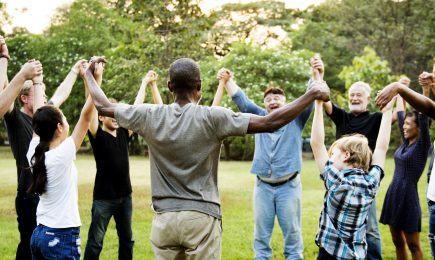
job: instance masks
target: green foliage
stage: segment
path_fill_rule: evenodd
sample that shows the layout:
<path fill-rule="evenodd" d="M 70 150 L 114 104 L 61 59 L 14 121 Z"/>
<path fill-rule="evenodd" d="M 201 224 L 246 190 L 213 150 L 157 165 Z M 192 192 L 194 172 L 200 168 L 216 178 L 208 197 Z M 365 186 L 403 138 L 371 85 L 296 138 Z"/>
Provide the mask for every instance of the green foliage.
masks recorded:
<path fill-rule="evenodd" d="M 285 8 L 285 3 L 278 1 L 258 1 L 244 4 L 232 3 L 223 5 L 222 8 L 214 12 L 211 17 L 218 17 L 213 27 L 210 31 L 208 37 L 207 45 L 215 51 L 216 55 L 225 56 L 230 50 L 232 43 L 237 42 L 245 43 L 249 42 L 257 44 L 261 46 L 269 46 L 274 44 L 290 46 L 290 42 L 286 32 L 289 31 L 292 25 L 295 21 L 297 11 Z"/>
<path fill-rule="evenodd" d="M 50 97 L 77 60 L 95 55 L 106 55 L 108 62 L 103 79 L 103 87 L 107 95 L 127 103 L 133 102 L 142 78 L 148 70 L 153 69 L 159 74 L 158 84 L 164 103 L 172 103 L 172 96 L 166 88 L 167 69 L 174 60 L 181 57 L 189 57 L 200 62 L 203 74 L 203 104 L 210 105 L 217 85 L 216 74 L 219 68 L 226 67 L 234 71 L 236 81 L 259 106 L 263 103 L 262 92 L 270 84 L 278 85 L 286 91 L 289 102 L 304 92 L 309 75 L 308 60 L 314 52 L 322 53 L 326 68 L 325 79 L 333 91 L 331 99 L 343 107 L 347 106 L 346 89 L 353 81 L 364 80 L 373 86 L 373 93 L 393 78 L 389 74 L 407 74 L 415 83 L 418 73 L 429 68 L 435 44 L 434 18 L 430 11 L 435 9 L 435 2 L 422 0 L 388 1 L 329 0 L 318 6 L 313 6 L 304 11 L 287 9 L 282 1 L 260 1 L 243 4 L 228 4 L 205 15 L 199 7 L 199 1 L 183 0 L 160 1 L 122 0 L 76 0 L 68 7 L 60 9 L 43 35 L 32 35 L 24 28 L 15 28 L 7 40 L 11 56 L 8 69 L 10 79 L 29 58 L 40 59 L 44 66 L 44 80 L 47 86 L 47 93 Z M 84 100 L 83 83 L 79 78 L 69 98 L 61 107 L 73 126 L 77 120 Z M 252 140 L 248 139 L 228 139 L 226 147 L 231 148 L 228 157 L 249 158 L 252 153 Z M 334 127 L 326 120 L 327 138 L 334 137 Z M 236 109 L 230 98 L 224 98 L 221 105 Z M 311 120 L 309 120 L 303 136 L 309 135 Z M 5 4 L 0 3 L 0 14 L 5 14 Z M 3 24 L 4 15 L 0 20 L 0 29 Z M 144 144 L 139 137 L 136 143 Z M 149 93 L 146 101 L 151 102 Z"/>
<path fill-rule="evenodd" d="M 394 74 L 408 74 L 414 82 L 422 71 L 427 69 L 432 57 L 435 44 L 434 30 L 435 18 L 431 12 L 435 7 L 435 1 L 415 0 L 394 1 L 390 0 L 340 0 L 329 0 L 316 7 L 306 10 L 302 16 L 304 23 L 302 27 L 293 33 L 294 39 L 293 43 L 296 48 L 306 48 L 322 54 L 327 65 L 331 68 L 326 75 L 326 80 L 335 85 L 340 85 L 338 74 L 342 67 L 347 64 L 355 53 L 359 53 L 367 46 L 371 46 L 382 59 L 387 60 Z"/>
<path fill-rule="evenodd" d="M 344 66 L 338 77 L 345 82 L 346 90 L 349 90 L 350 86 L 354 83 L 358 81 L 362 81 L 370 85 L 373 93 L 377 93 L 377 91 L 382 89 L 385 86 L 393 81 L 397 81 L 399 78 L 396 76 L 390 76 L 391 70 L 387 61 L 381 59 L 371 47 L 365 47 L 363 52 L 361 56 L 357 56 L 353 58 L 351 66 Z"/>

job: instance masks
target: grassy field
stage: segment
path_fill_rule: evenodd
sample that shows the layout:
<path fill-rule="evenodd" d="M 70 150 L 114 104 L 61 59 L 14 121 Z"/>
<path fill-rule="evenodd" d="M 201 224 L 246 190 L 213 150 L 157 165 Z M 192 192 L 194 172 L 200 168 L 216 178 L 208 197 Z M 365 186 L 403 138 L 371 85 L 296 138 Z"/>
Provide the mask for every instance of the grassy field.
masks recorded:
<path fill-rule="evenodd" d="M 253 229 L 252 196 L 254 181 L 254 176 L 249 174 L 250 162 L 223 162 L 219 166 L 219 182 L 223 215 L 223 230 L 222 259 L 253 259 L 252 243 Z M 149 236 L 153 214 L 150 208 L 150 191 L 149 162 L 147 158 L 139 157 L 131 157 L 130 162 L 133 191 L 133 229 L 135 242 L 134 259 L 152 259 L 153 255 L 149 241 Z M 14 259 L 19 236 L 17 229 L 16 215 L 14 205 L 16 186 L 15 162 L 8 147 L 0 147 L 0 224 L 1 230 L 0 251 L 1 259 Z M 319 216 L 323 201 L 324 189 L 312 160 L 304 160 L 302 176 L 303 193 L 302 200 L 303 237 L 305 246 L 304 254 L 306 259 L 315 259 L 318 249 L 314 242 Z M 76 162 L 79 174 L 79 206 L 82 223 L 81 233 L 82 243 L 81 249 L 84 250 L 90 221 L 93 185 L 95 174 L 95 164 L 92 155 L 79 155 Z M 426 170 L 419 183 L 420 202 L 423 214 L 421 238 L 425 259 L 430 259 L 430 249 L 427 241 L 428 223 L 428 215 L 425 199 L 426 179 Z M 108 228 L 105 239 L 101 259 L 117 259 L 117 236 L 113 219 Z M 387 226 L 380 225 L 384 259 L 395 259 L 394 247 Z M 380 192 L 377 197 L 378 217 L 380 213 L 385 193 L 392 178 L 393 162 L 390 158 L 386 166 L 386 175 L 382 183 Z M 272 241 L 273 259 L 283 259 L 282 235 L 277 222 Z"/>

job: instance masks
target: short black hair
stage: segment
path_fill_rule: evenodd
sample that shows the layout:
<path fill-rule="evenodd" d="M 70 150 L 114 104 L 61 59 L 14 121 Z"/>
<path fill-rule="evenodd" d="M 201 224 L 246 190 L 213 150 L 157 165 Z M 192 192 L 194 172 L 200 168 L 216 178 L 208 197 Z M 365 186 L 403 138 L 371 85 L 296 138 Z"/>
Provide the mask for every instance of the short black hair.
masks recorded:
<path fill-rule="evenodd" d="M 174 61 L 171 65 L 169 69 L 169 79 L 173 87 L 178 90 L 180 89 L 191 90 L 195 89 L 200 82 L 200 71 L 199 67 L 195 61 L 191 59 L 187 58 L 181 58 Z"/>
<path fill-rule="evenodd" d="M 406 119 L 408 117 L 413 118 L 413 119 L 415 123 L 418 128 L 420 127 L 419 116 L 419 112 L 414 110 L 415 111 L 409 112 L 406 113 L 404 118 Z"/>

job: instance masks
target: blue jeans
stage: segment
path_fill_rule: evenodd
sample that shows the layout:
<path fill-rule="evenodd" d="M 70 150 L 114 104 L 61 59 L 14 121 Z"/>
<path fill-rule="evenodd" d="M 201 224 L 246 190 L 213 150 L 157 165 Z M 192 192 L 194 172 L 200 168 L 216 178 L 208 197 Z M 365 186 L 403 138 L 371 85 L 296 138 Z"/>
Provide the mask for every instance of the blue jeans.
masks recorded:
<path fill-rule="evenodd" d="M 274 187 L 257 179 L 254 191 L 254 243 L 255 259 L 270 259 L 272 254 L 270 243 L 272 233 L 274 226 L 275 217 L 276 215 L 282 231 L 284 240 L 284 253 L 285 259 L 303 259 L 303 242 L 301 230 L 301 193 L 302 189 L 299 175 L 297 177 L 290 181 L 281 185 Z"/>
<path fill-rule="evenodd" d="M 367 247 L 367 259 L 369 260 L 373 260 L 382 259 L 381 250 L 381 242 L 380 235 L 377 218 L 376 215 L 376 199 L 374 199 L 368 213 L 367 222 L 367 231 L 366 235 Z"/>
<path fill-rule="evenodd" d="M 429 216 L 429 232 L 428 236 L 431 252 L 432 258 L 435 259 L 435 216 L 435 202 L 428 200 Z"/>
<path fill-rule="evenodd" d="M 35 229 L 31 237 L 30 244 L 31 252 L 33 260 L 38 260 L 63 259 L 69 259 L 80 260 L 80 227 L 64 228 L 51 228 L 40 224 Z"/>
<path fill-rule="evenodd" d="M 132 259 L 134 241 L 132 239 L 132 230 L 131 226 L 132 220 L 132 200 L 131 195 L 129 195 L 118 199 L 98 200 L 93 200 L 92 213 L 92 219 L 88 234 L 88 238 L 84 255 L 84 259 L 98 259 L 102 249 L 104 237 L 107 227 L 112 216 L 113 216 L 116 224 L 116 227 L 119 240 L 118 259 Z"/>

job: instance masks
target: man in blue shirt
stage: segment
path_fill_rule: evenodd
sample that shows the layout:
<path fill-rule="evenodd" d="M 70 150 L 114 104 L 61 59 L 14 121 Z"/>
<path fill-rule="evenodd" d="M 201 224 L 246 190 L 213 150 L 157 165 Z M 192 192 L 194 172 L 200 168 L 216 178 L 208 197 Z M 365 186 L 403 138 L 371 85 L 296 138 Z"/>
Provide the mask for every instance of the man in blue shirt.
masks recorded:
<path fill-rule="evenodd" d="M 299 174 L 301 170 L 302 154 L 302 141 L 301 134 L 313 108 L 312 104 L 290 123 L 271 133 L 261 133 L 255 134 L 255 149 L 251 172 L 257 176 L 256 185 L 254 189 L 254 243 L 255 259 L 270 259 L 272 252 L 270 245 L 270 241 L 274 225 L 275 216 L 277 216 L 279 224 L 282 230 L 284 241 L 284 255 L 286 259 L 303 259 L 303 244 L 301 228 L 301 193 L 302 189 Z M 286 97 L 283 90 L 275 86 L 268 87 L 264 93 L 264 108 L 260 107 L 248 98 L 232 79 L 231 72 L 223 68 L 218 75 L 220 82 L 214 104 L 217 105 L 216 100 L 220 100 L 223 86 L 238 107 L 242 113 L 250 113 L 262 116 L 266 115 L 286 104 Z"/>

